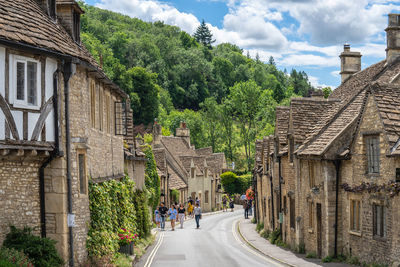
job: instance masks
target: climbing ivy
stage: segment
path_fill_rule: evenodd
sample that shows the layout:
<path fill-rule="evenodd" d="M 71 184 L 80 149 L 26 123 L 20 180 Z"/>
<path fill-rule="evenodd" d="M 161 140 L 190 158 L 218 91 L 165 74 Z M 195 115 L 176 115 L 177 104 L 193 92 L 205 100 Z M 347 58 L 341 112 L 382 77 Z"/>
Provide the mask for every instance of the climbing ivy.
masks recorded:
<path fill-rule="evenodd" d="M 114 255 L 119 248 L 118 241 L 118 237 L 117 233 L 119 228 L 125 228 L 131 230 L 136 231 L 137 217 L 136 219 L 137 208 L 134 203 L 136 196 L 135 183 L 126 176 L 120 181 L 112 180 L 100 183 L 89 182 L 89 204 L 91 220 L 87 240 L 87 247 L 89 255 L 94 256 Z"/>
<path fill-rule="evenodd" d="M 160 190 L 160 179 L 157 172 L 156 161 L 155 163 L 154 155 L 152 149 L 150 145 L 147 144 L 142 146 L 142 151 L 145 153 L 147 160 L 145 172 L 145 182 L 146 188 L 148 192 L 149 204 L 152 208 L 154 210 L 156 209 L 158 204 L 159 204 L 161 191 Z"/>
<path fill-rule="evenodd" d="M 137 190 L 133 196 L 133 197 L 132 201 L 135 207 L 136 213 L 136 218 L 137 232 L 141 238 L 147 237 L 150 233 L 151 229 L 151 223 L 149 209 L 146 192 L 139 190 Z"/>

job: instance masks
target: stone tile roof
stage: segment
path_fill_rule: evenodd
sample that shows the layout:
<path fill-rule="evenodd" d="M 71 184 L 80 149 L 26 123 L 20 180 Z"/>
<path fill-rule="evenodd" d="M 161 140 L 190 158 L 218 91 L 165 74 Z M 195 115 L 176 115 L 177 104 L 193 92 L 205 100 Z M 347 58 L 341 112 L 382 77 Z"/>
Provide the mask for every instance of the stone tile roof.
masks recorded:
<path fill-rule="evenodd" d="M 290 108 L 290 123 L 289 130 L 294 136 L 295 144 L 302 144 L 311 133 L 316 132 L 316 128 L 320 128 L 323 124 L 324 126 L 330 117 L 331 118 L 337 110 L 339 106 L 339 100 L 335 99 L 325 100 L 327 99 L 307 98 L 292 98 Z"/>
<path fill-rule="evenodd" d="M 196 154 L 200 156 L 207 156 L 213 154 L 213 152 L 212 147 L 207 147 L 203 148 L 195 149 Z"/>
<path fill-rule="evenodd" d="M 61 25 L 51 19 L 42 9 L 35 0 L 0 0 L 0 40 L 41 49 L 51 53 L 55 53 L 64 56 L 68 56 L 79 59 L 87 63 L 95 69 L 101 77 L 105 79 L 110 86 L 124 96 L 126 94 L 110 81 L 91 54 L 88 51 L 83 44 L 77 44 Z"/>
<path fill-rule="evenodd" d="M 187 185 L 183 179 L 181 178 L 180 177 L 169 165 L 168 168 L 168 172 L 170 175 L 168 182 L 168 185 L 170 189 L 177 189 L 177 190 L 186 188 L 187 186 Z"/>
<path fill-rule="evenodd" d="M 287 143 L 287 136 L 289 124 L 289 120 L 290 108 L 287 106 L 280 106 L 276 107 L 276 117 L 275 132 L 275 136 L 278 136 L 280 145 L 284 147 Z"/>
<path fill-rule="evenodd" d="M 161 148 L 153 148 L 153 152 L 157 167 L 158 168 L 159 168 L 161 172 L 165 172 L 166 170 L 167 165 L 166 162 L 166 158 L 165 149 Z"/>
<path fill-rule="evenodd" d="M 222 174 L 227 167 L 226 165 L 225 154 L 223 153 L 214 153 L 206 157 L 208 167 L 212 172 L 214 175 Z"/>
<path fill-rule="evenodd" d="M 363 108 L 369 88 L 375 88 L 377 83 L 380 84 L 388 83 L 396 79 L 400 72 L 400 62 L 387 65 L 385 59 L 353 75 L 334 91 L 329 98 L 331 99 L 336 98 L 340 99 L 340 107 L 326 123 L 322 124 L 317 124 L 312 133 L 299 148 L 296 152 L 299 155 L 308 155 L 321 156 L 327 151 L 332 143 L 348 129 L 357 122 Z M 377 94 L 375 98 L 379 101 L 378 105 L 384 110 L 379 112 L 385 119 L 384 123 L 390 144 L 394 144 L 396 136 L 400 136 L 400 132 L 397 134 L 397 125 L 396 116 L 391 113 L 396 113 L 395 101 L 393 105 L 389 103 L 392 99 L 387 95 L 396 92 L 383 91 L 375 90 Z M 390 115 L 394 119 L 387 119 Z M 351 139 L 346 142 L 350 143 Z"/>

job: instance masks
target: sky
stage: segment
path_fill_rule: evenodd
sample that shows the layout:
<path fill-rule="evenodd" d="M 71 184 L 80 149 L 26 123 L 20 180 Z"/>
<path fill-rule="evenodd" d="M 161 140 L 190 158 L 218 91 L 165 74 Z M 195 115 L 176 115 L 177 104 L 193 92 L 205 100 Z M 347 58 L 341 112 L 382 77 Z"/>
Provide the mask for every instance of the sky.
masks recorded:
<path fill-rule="evenodd" d="M 105 9 L 114 11 L 150 22 L 163 21 L 167 24 L 178 26 L 192 35 L 204 18 L 216 40 L 215 44 L 228 42 L 238 45 L 244 52 L 254 58 L 258 55 L 262 61 L 268 61 L 269 57 L 273 56 L 278 67 L 289 72 L 293 68 L 306 72 L 313 86 L 331 86 L 334 90 L 340 83 L 340 61 L 339 56 L 343 49 L 343 44 L 347 43 L 351 45 L 351 50 L 361 52 L 363 69 L 385 58 L 387 13 L 400 13 L 400 0 L 246 0 L 86 0 L 86 3 Z"/>

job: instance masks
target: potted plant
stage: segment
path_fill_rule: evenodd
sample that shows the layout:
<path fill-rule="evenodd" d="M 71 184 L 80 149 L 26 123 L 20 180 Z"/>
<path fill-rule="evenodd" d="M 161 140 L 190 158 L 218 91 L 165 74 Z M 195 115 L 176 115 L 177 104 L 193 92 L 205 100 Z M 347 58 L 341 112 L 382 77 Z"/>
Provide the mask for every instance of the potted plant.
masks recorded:
<path fill-rule="evenodd" d="M 128 255 L 132 255 L 135 253 L 134 252 L 133 248 L 135 239 L 138 238 L 138 235 L 130 230 L 128 230 L 124 228 L 121 228 L 118 230 L 119 242 L 120 247 L 119 252 Z"/>

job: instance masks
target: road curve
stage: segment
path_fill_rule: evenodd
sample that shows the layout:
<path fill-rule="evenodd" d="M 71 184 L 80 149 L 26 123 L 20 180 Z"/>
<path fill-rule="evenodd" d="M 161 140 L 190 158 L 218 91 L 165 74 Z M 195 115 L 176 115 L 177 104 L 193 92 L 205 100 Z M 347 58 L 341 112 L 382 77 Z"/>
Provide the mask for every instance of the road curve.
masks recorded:
<path fill-rule="evenodd" d="M 283 266 L 282 264 L 260 254 L 246 245 L 244 243 L 237 232 L 237 221 L 243 214 L 242 210 L 238 210 L 234 212 L 227 212 L 206 216 L 200 221 L 200 229 L 195 229 L 195 224 L 194 220 L 190 220 L 184 223 L 184 230 L 176 227 L 175 231 L 170 231 L 170 227 L 165 231 L 159 232 L 155 243 L 149 248 L 147 252 L 135 266 L 146 267 L 187 267 L 204 267 L 213 266 L 217 267 L 266 266 Z"/>

